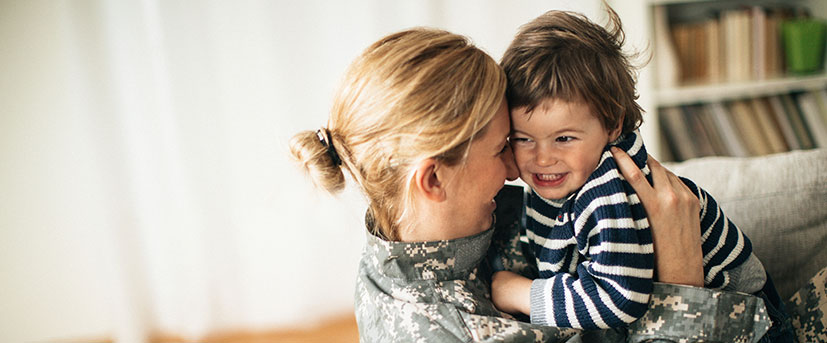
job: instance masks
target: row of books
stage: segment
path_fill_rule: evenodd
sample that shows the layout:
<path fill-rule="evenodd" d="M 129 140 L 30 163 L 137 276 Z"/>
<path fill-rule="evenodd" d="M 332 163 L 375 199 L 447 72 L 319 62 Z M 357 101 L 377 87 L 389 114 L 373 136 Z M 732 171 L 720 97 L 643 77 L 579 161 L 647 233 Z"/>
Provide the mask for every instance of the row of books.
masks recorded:
<path fill-rule="evenodd" d="M 782 21 L 806 14 L 806 10 L 787 7 L 765 7 L 757 5 L 733 9 L 723 10 L 709 17 L 694 21 L 668 24 L 669 36 L 662 36 L 672 42 L 658 42 L 658 44 L 667 44 L 674 49 L 673 57 L 676 61 L 666 62 L 675 64 L 678 85 L 688 85 L 770 79 L 785 75 L 784 51 L 780 28 Z"/>
<path fill-rule="evenodd" d="M 659 112 L 660 123 L 668 151 L 672 156 L 666 156 L 665 160 L 681 161 L 692 158 L 707 156 L 756 156 L 802 149 L 827 148 L 827 89 L 811 91 L 721 102 L 708 103 L 662 108 Z"/>

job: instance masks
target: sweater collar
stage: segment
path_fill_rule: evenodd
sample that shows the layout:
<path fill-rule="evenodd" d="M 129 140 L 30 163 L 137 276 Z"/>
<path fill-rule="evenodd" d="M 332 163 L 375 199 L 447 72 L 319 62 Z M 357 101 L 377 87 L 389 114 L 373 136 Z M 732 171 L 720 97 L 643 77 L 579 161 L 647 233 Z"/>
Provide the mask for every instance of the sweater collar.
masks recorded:
<path fill-rule="evenodd" d="M 410 280 L 423 280 L 444 281 L 458 279 L 468 275 L 474 268 L 478 266 L 487 252 L 495 229 L 491 228 L 481 233 L 466 237 L 450 240 L 419 242 L 409 242 L 387 241 L 375 235 L 368 233 L 367 244 L 365 248 L 365 260 L 372 268 L 380 273 L 389 277 Z M 366 223 L 369 227 L 374 224 L 368 219 Z"/>
<path fill-rule="evenodd" d="M 610 143 L 604 148 L 603 157 L 601 160 L 601 164 L 604 159 L 610 158 L 613 160 L 612 154 L 609 150 L 611 146 L 615 146 L 628 153 L 639 169 L 640 168 L 647 176 L 649 173 L 647 162 L 648 154 L 639 130 L 635 130 L 619 137 L 616 141 Z"/>

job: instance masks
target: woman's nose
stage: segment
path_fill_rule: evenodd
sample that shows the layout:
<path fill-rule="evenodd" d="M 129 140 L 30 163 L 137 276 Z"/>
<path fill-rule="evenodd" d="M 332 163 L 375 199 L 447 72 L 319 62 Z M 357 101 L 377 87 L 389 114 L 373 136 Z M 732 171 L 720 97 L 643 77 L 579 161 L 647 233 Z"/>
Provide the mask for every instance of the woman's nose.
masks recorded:
<path fill-rule="evenodd" d="M 516 180 L 519 176 L 519 171 L 517 167 L 513 151 L 509 144 L 506 148 L 506 151 L 502 155 L 503 162 L 505 166 L 506 172 L 506 180 L 511 181 Z"/>

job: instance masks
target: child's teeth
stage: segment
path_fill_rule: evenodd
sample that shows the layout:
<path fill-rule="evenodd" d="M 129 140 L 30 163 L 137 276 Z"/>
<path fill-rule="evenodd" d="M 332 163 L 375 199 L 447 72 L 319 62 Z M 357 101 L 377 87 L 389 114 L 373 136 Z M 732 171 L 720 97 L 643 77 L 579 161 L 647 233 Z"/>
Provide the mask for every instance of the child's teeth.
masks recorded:
<path fill-rule="evenodd" d="M 549 181 L 554 180 L 560 178 L 561 175 L 559 174 L 538 174 L 540 179 L 542 180 Z"/>

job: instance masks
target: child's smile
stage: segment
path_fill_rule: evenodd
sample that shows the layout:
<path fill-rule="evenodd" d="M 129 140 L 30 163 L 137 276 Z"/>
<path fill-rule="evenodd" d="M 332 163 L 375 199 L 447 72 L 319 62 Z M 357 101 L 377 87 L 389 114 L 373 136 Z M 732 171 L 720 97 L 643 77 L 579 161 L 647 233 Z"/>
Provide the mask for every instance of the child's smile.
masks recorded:
<path fill-rule="evenodd" d="M 559 173 L 557 174 L 533 174 L 535 183 L 543 187 L 554 187 L 558 186 L 564 182 L 568 173 Z"/>

